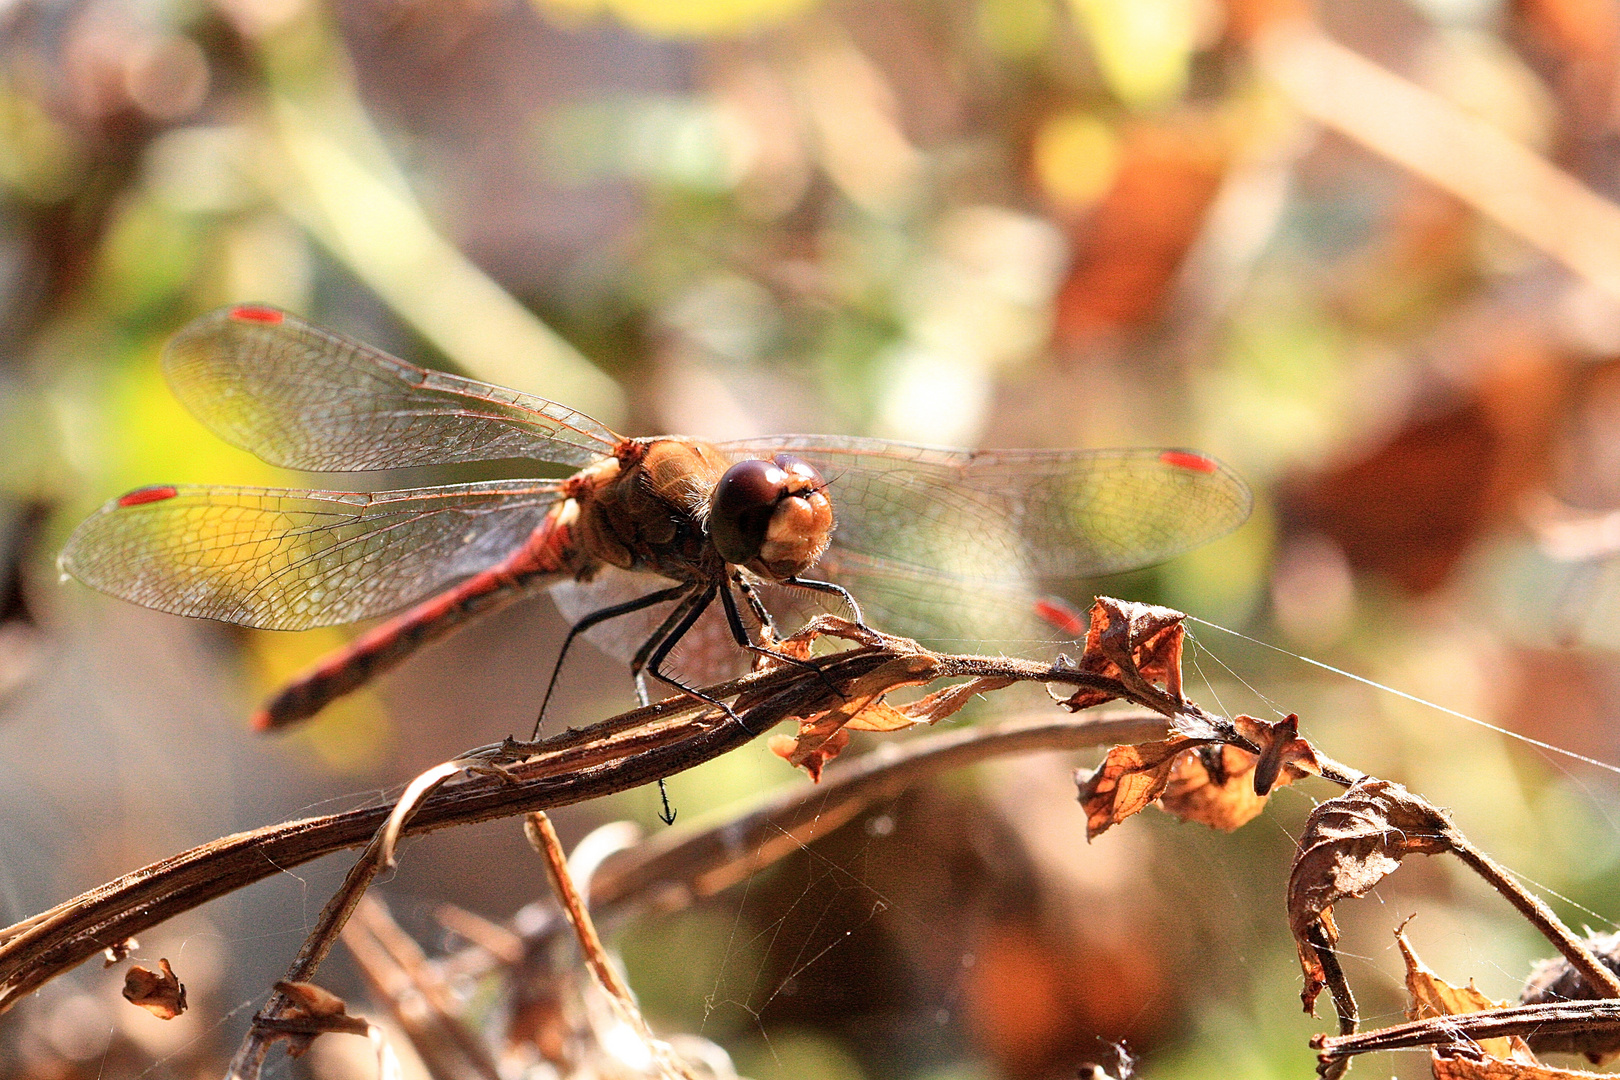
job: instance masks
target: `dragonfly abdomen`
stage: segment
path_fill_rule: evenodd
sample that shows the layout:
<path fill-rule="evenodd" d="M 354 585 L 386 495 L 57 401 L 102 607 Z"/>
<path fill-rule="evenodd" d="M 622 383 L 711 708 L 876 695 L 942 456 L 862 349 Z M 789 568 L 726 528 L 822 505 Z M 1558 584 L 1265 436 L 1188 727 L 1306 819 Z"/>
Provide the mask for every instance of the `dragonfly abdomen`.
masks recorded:
<path fill-rule="evenodd" d="M 563 514 L 566 504 L 553 510 L 520 548 L 496 565 L 478 573 L 376 626 L 290 682 L 255 714 L 251 723 L 259 731 L 284 727 L 313 716 L 332 701 L 398 665 L 418 649 L 445 636 L 473 618 L 504 607 L 564 575 L 572 576 L 582 571 L 581 554 L 571 540 L 570 515 Z"/>

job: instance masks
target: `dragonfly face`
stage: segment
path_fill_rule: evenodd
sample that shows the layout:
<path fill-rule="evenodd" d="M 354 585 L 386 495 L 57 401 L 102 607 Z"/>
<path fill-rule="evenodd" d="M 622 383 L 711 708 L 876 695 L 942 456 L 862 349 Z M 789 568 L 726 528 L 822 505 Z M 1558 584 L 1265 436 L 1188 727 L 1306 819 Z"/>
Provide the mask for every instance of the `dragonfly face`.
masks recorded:
<path fill-rule="evenodd" d="M 709 505 L 709 532 L 715 548 L 727 562 L 743 566 L 771 580 L 782 581 L 805 574 L 816 564 L 831 540 L 834 518 L 825 480 L 811 464 L 790 454 L 777 454 L 772 460 L 748 459 L 731 466 L 715 486 Z"/>
<path fill-rule="evenodd" d="M 636 631 L 610 647 L 652 672 L 682 637 L 748 640 L 736 595 L 746 598 L 757 625 L 770 616 L 747 590 L 775 583 L 852 595 L 879 629 L 929 640 L 1013 641 L 1038 637 L 1037 604 L 1056 581 L 1088 578 L 1160 562 L 1237 527 L 1249 513 L 1250 495 L 1240 478 L 1211 458 L 1181 449 L 958 451 L 849 436 L 794 435 L 711 444 L 675 437 L 630 439 L 559 403 L 413 365 L 265 306 L 237 306 L 202 317 L 179 332 L 164 354 L 165 373 L 178 397 L 218 435 L 276 465 L 309 471 L 357 471 L 523 458 L 579 469 L 569 480 L 509 480 L 367 493 L 226 487 L 153 486 L 110 501 L 76 530 L 59 560 L 63 569 L 97 589 L 163 611 L 286 631 L 394 615 L 288 688 L 257 720 L 268 727 L 308 715 L 461 623 L 548 585 L 579 629 L 636 624 Z"/>

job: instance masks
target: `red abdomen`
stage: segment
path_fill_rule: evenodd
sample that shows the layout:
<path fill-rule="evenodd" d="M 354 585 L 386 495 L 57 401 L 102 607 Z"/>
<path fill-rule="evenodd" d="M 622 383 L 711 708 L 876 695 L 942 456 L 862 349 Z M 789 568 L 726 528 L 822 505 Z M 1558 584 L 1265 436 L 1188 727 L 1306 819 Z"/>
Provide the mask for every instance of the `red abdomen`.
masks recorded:
<path fill-rule="evenodd" d="M 312 716 L 332 701 L 398 665 L 419 648 L 443 637 L 475 616 L 502 608 L 554 579 L 579 572 L 582 557 L 573 544 L 572 530 L 560 521 L 560 503 L 530 535 L 524 545 L 501 562 L 420 603 L 362 634 L 346 647 L 325 658 L 284 687 L 252 718 L 253 727 L 262 730 L 284 727 Z"/>

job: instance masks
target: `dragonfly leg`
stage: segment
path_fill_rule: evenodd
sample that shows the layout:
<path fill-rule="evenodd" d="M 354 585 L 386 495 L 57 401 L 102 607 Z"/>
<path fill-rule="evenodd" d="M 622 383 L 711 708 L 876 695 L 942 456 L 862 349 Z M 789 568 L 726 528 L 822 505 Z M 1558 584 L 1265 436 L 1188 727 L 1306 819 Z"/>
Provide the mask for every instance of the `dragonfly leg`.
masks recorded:
<path fill-rule="evenodd" d="M 729 588 L 722 587 L 719 594 L 734 638 L 739 646 L 754 653 L 772 658 L 790 665 L 814 671 L 827 690 L 841 698 L 846 697 L 814 661 L 792 656 L 768 645 L 755 644 L 749 637 Z M 775 635 L 774 625 L 767 622 L 770 618 L 757 596 L 739 575 L 734 581 L 752 603 L 756 614 L 763 612 L 762 625 L 770 625 L 773 639 Z"/>
<path fill-rule="evenodd" d="M 713 599 L 712 587 L 706 590 L 703 586 L 688 584 L 684 595 L 663 621 L 639 648 L 630 663 L 631 671 L 637 682 L 637 692 L 644 706 L 649 703 L 645 685 L 645 673 L 654 651 L 674 634 L 676 642 L 690 627 L 681 628 L 681 624 L 688 619 L 694 606 L 699 607 L 700 614 Z"/>
<path fill-rule="evenodd" d="M 639 677 L 643 670 L 650 676 L 687 695 L 721 709 L 729 717 L 740 722 L 740 718 L 729 705 L 664 673 L 661 669 L 662 663 L 713 601 L 718 590 L 712 585 L 691 593 L 673 612 L 641 648 L 632 662 L 632 670 Z"/>
<path fill-rule="evenodd" d="M 760 597 L 740 571 L 734 573 L 732 579 L 738 590 L 748 602 L 751 611 L 758 621 L 763 632 L 767 632 L 773 641 L 780 638 L 772 615 L 764 605 Z"/>
<path fill-rule="evenodd" d="M 863 630 L 872 630 L 865 623 L 859 604 L 848 590 L 841 586 L 831 582 L 795 577 L 784 578 L 783 584 L 839 596 L 848 607 L 854 618 L 854 622 Z"/>
<path fill-rule="evenodd" d="M 700 615 L 709 599 L 698 600 L 702 595 L 701 587 L 690 584 L 681 584 L 631 601 L 601 609 L 588 615 L 572 628 L 562 648 L 545 697 L 548 702 L 567 649 L 578 634 L 605 621 L 670 600 L 679 601 L 647 643 L 642 646 L 632 664 L 632 674 L 638 704 L 644 708 L 650 702 L 642 670 L 652 646 L 667 637 L 673 629 L 680 626 L 688 611 L 695 606 Z M 662 805 L 661 819 L 667 824 L 673 824 L 677 814 L 671 807 L 664 778 L 659 778 L 657 784 Z M 545 703 L 535 729 L 535 738 L 543 721 Z"/>
<path fill-rule="evenodd" d="M 694 587 L 688 583 L 666 588 L 626 602 L 600 609 L 587 615 L 571 627 L 560 649 L 551 674 L 534 729 L 532 739 L 538 738 L 548 705 L 569 650 L 578 635 L 603 622 L 680 597 L 691 592 Z M 638 680 L 640 704 L 647 704 L 645 693 Z"/>

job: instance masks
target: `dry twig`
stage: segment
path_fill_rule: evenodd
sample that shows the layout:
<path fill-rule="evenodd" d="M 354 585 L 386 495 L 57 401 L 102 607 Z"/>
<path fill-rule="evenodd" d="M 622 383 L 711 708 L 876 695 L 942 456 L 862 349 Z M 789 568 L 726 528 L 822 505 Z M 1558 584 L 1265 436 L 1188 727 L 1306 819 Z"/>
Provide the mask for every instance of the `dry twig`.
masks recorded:
<path fill-rule="evenodd" d="M 382 902 L 369 894 L 356 906 L 351 921 L 343 928 L 342 939 L 364 976 L 373 996 L 389 1010 L 399 1028 L 405 1033 L 432 1076 L 446 1080 L 500 1080 L 499 1069 L 481 1039 L 461 1021 L 460 1012 L 436 965 L 430 963 L 416 942 L 400 928 Z"/>
<path fill-rule="evenodd" d="M 1002 721 L 885 744 L 857 759 L 833 763 L 817 786 L 789 783 L 755 809 L 710 826 L 694 823 L 663 831 L 607 859 L 590 879 L 591 908 L 599 922 L 626 918 L 650 908 L 660 913 L 679 911 L 742 880 L 847 823 L 868 808 L 943 773 L 999 757 L 1039 751 L 1077 750 L 1164 737 L 1166 720 L 1156 713 L 1138 711 L 1110 716 L 1061 716 Z M 505 928 L 471 923 L 459 912 L 439 920 L 474 945 L 446 962 L 458 974 L 478 975 L 499 964 L 516 962 L 514 951 L 533 950 L 547 943 L 567 924 L 548 907 L 522 937 Z"/>
<path fill-rule="evenodd" d="M 1061 685 L 1140 700 L 1136 689 L 1069 664 L 935 653 L 905 639 L 877 636 L 867 644 L 817 660 L 818 670 L 791 667 L 755 674 L 707 689 L 717 700 L 736 699 L 741 723 L 688 698 L 668 700 L 530 745 L 510 743 L 464 755 L 506 762 L 498 772 L 469 775 L 443 785 L 422 800 L 404 833 L 410 835 L 575 803 L 653 782 L 736 748 L 784 719 L 806 716 L 829 706 L 830 686 L 863 685 L 863 692 L 879 691 L 872 676 L 899 686 L 962 678 Z M 375 841 L 392 808 L 375 807 L 283 823 L 220 839 L 160 861 L 0 931 L 0 1011 L 90 957 L 176 915 L 259 880 L 337 851 Z M 323 958 L 331 940 L 312 937 L 291 975 L 295 982 Z M 334 936 L 359 894 L 345 888 L 322 921 Z M 375 857 L 367 857 L 350 874 L 357 888 L 376 872 Z M 1149 704 L 1158 711 L 1198 708 L 1160 693 Z"/>
<path fill-rule="evenodd" d="M 932 771 L 998 752 L 1098 742 L 1103 734 L 1135 742 L 1113 748 L 1101 768 L 1079 776 L 1089 835 L 1097 835 L 1162 797 L 1168 810 L 1227 829 L 1248 818 L 1272 788 L 1313 773 L 1351 790 L 1316 809 L 1290 884 L 1290 910 L 1307 978 L 1306 1008 L 1320 988 L 1331 989 L 1340 1015 L 1341 1039 L 1320 1041 L 1324 1076 L 1341 1073 L 1351 1054 L 1383 1045 L 1355 1035 L 1355 1002 L 1335 958 L 1334 902 L 1366 893 L 1407 854 L 1453 852 L 1515 904 L 1603 996 L 1620 997 L 1620 981 L 1539 901 L 1461 835 L 1444 811 L 1399 787 L 1363 775 L 1322 755 L 1298 734 L 1296 717 L 1274 722 L 1210 714 L 1180 694 L 1180 613 L 1104 600 L 1095 605 L 1082 659 L 1055 663 L 941 654 L 828 617 L 811 625 L 799 645 L 825 633 L 859 641 L 856 647 L 806 665 L 785 666 L 709 689 L 715 699 L 735 701 L 736 718 L 691 699 L 668 701 L 538 743 L 488 746 L 423 774 L 398 804 L 278 826 L 193 849 L 0 933 L 0 1007 L 82 960 L 183 909 L 278 870 L 354 843 L 358 829 L 371 827 L 369 844 L 249 1033 L 233 1064 L 233 1075 L 255 1077 L 272 1040 L 289 1039 L 297 1052 L 320 1030 L 376 1032 L 308 981 L 400 835 L 564 804 L 651 781 L 725 752 L 786 719 L 799 720 L 799 734 L 786 752 L 816 771 L 843 746 L 845 726 L 882 730 L 949 715 L 976 694 L 1027 680 L 1073 688 L 1061 704 L 1074 711 L 1121 698 L 1157 715 L 964 732 L 885 753 L 829 775 L 829 787 L 781 798 L 728 826 L 693 836 L 671 834 L 606 868 L 595 888 L 606 905 L 646 900 L 675 907 L 725 887 L 797 846 L 816 828 L 839 825 L 876 799 Z M 530 839 L 544 854 L 591 967 L 622 1019 L 640 1033 L 670 1076 L 686 1076 L 685 1067 L 649 1031 L 604 955 L 544 814 L 529 819 Z M 1536 1006 L 1478 1015 L 1466 1024 L 1608 1023 L 1605 1007 L 1585 1002 L 1572 1013 Z M 898 709 L 883 702 L 887 691 L 952 678 L 968 679 Z M 1425 1027 L 1422 1039 L 1460 1038 L 1457 1016 Z M 390 962 L 408 969 L 420 954 L 395 948 Z M 488 1059 L 468 1062 L 474 1076 L 491 1076 Z"/>
<path fill-rule="evenodd" d="M 635 1031 L 647 1049 L 650 1059 L 664 1076 L 678 1080 L 697 1080 L 691 1070 L 667 1044 L 655 1036 L 639 1009 L 629 988 L 620 977 L 603 948 L 587 909 L 574 884 L 567 865 L 567 858 L 549 818 L 541 811 L 527 815 L 524 828 L 526 837 L 544 859 L 554 887 L 575 933 L 584 958 L 597 983 L 608 995 L 618 1016 Z"/>

